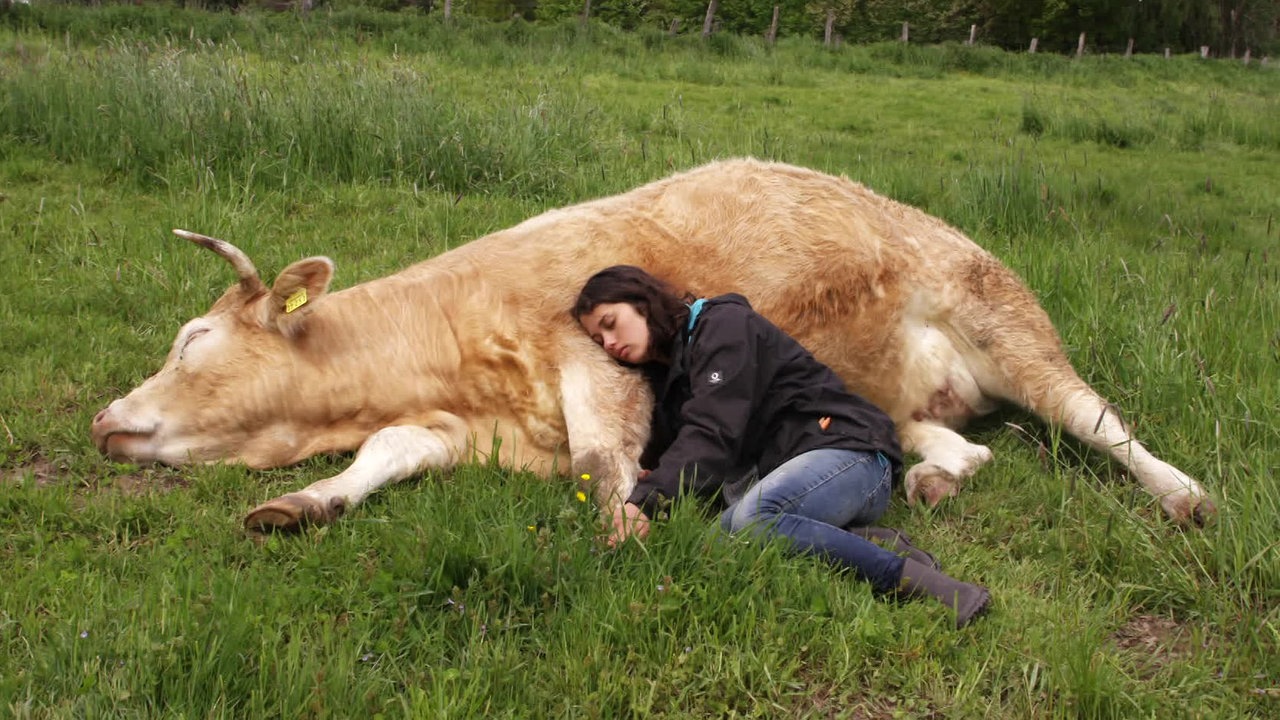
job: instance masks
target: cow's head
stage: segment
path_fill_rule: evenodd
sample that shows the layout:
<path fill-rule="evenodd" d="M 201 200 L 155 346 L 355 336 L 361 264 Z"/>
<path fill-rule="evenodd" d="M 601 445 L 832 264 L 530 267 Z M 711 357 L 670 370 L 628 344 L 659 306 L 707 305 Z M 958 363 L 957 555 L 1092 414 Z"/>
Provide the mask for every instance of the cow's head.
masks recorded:
<path fill-rule="evenodd" d="M 303 394 L 299 375 L 292 367 L 303 361 L 296 348 L 307 332 L 306 317 L 327 289 L 335 266 L 325 257 L 306 258 L 288 266 L 268 289 L 245 253 L 226 242 L 176 229 L 175 234 L 209 249 L 230 262 L 240 277 L 239 282 L 226 291 L 207 313 L 185 324 L 178 333 L 163 368 L 123 398 L 116 400 L 94 418 L 90 432 L 98 449 L 112 459 L 136 462 L 159 462 L 172 465 L 220 460 L 239 461 L 254 467 L 278 466 L 304 458 L 307 439 L 283 409 L 291 394 Z"/>

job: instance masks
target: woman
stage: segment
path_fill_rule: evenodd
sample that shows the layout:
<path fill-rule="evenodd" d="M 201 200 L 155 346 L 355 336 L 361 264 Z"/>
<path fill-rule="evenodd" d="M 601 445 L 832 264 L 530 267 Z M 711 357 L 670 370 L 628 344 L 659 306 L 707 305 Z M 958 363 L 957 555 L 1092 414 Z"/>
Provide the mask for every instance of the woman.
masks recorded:
<path fill-rule="evenodd" d="M 898 533 L 865 527 L 879 518 L 887 508 L 894 479 L 901 476 L 902 456 L 891 419 L 869 402 L 847 391 L 839 378 L 788 335 L 751 309 L 746 299 L 735 294 L 700 300 L 679 296 L 643 269 L 616 265 L 595 274 L 584 286 L 571 312 L 593 340 L 618 362 L 642 369 L 652 385 L 656 401 L 651 439 L 642 457 L 641 479 L 615 520 L 609 544 L 647 536 L 650 518 L 682 493 L 725 501 L 721 522 L 726 531 L 785 537 L 796 552 L 815 555 L 870 582 L 878 592 L 933 597 L 955 610 L 959 628 L 985 610 L 990 595 L 983 587 L 957 581 L 938 571 L 930 556 L 915 549 Z M 865 538 L 886 533 L 897 541 L 906 558 Z M 754 471 L 760 478 L 739 498 L 735 481 Z M 841 528 L 852 525 L 864 529 L 852 532 Z"/>

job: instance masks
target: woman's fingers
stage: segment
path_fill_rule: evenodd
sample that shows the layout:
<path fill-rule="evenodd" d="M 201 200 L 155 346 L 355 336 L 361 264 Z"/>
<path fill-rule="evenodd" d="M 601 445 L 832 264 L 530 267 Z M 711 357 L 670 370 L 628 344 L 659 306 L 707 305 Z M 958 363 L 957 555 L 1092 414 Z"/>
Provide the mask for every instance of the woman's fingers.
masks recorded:
<path fill-rule="evenodd" d="M 642 540 L 648 536 L 650 523 L 649 519 L 639 507 L 628 502 L 620 510 L 615 510 L 613 520 L 613 530 L 608 539 L 608 546 L 612 548 L 622 543 L 628 538 L 633 536 L 638 540 Z"/>

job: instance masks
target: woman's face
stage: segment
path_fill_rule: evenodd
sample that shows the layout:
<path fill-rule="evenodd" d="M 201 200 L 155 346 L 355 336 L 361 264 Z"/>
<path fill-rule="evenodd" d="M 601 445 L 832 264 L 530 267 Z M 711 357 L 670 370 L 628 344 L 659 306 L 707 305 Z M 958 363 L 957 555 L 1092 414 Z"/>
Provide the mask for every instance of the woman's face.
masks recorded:
<path fill-rule="evenodd" d="M 580 317 L 580 323 L 596 344 L 600 345 L 613 359 L 626 363 L 638 365 L 649 361 L 650 334 L 646 318 L 629 303 L 600 303 L 590 312 Z"/>

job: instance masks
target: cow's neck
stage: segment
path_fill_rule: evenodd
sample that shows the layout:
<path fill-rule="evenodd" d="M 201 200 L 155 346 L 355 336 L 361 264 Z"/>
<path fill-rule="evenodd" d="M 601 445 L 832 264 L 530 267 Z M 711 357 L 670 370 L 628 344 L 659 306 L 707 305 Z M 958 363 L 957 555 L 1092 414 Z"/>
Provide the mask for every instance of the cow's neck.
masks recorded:
<path fill-rule="evenodd" d="M 365 283 L 324 297 L 314 307 L 304 332 L 292 341 L 296 350 L 292 371 L 299 407 L 285 410 L 290 415 L 297 413 L 343 431 L 358 434 L 391 424 L 412 420 L 412 409 L 429 399 L 433 404 L 447 401 L 449 378 L 457 375 L 461 361 L 449 318 L 433 294 L 430 281 L 407 283 L 399 275 Z"/>

